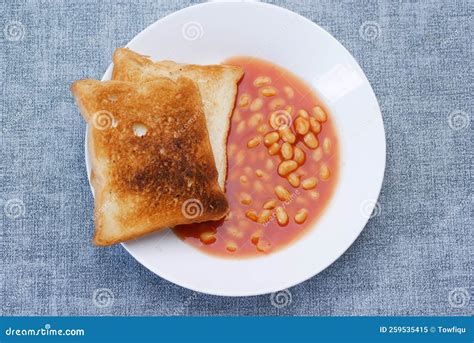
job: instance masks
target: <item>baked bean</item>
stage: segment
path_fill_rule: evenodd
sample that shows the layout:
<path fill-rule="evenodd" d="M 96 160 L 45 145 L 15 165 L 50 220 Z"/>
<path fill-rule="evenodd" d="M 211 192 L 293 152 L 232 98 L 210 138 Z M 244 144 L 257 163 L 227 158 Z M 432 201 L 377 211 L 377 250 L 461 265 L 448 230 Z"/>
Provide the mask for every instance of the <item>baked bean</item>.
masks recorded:
<path fill-rule="evenodd" d="M 261 140 L 262 139 L 258 136 L 256 137 L 255 137 L 251 139 L 247 142 L 247 147 L 249 148 L 253 148 L 259 145 Z"/>
<path fill-rule="evenodd" d="M 290 173 L 287 177 L 287 179 L 290 184 L 291 185 L 296 188 L 299 187 L 300 183 L 300 177 L 295 173 Z"/>
<path fill-rule="evenodd" d="M 248 106 L 250 102 L 250 96 L 247 94 L 242 94 L 239 100 L 239 106 L 243 108 L 244 108 Z"/>
<path fill-rule="evenodd" d="M 330 176 L 330 171 L 327 165 L 323 164 L 320 168 L 320 176 L 322 180 L 328 180 Z"/>
<path fill-rule="evenodd" d="M 232 226 L 230 228 L 229 226 L 226 230 L 227 233 L 235 238 L 239 239 L 243 237 L 244 233 L 240 230 Z"/>
<path fill-rule="evenodd" d="M 261 134 L 265 134 L 269 129 L 269 127 L 265 124 L 263 124 L 259 126 L 256 131 Z"/>
<path fill-rule="evenodd" d="M 284 208 L 280 206 L 276 208 L 276 217 L 277 221 L 280 226 L 284 226 L 288 224 L 288 215 Z"/>
<path fill-rule="evenodd" d="M 296 137 L 292 131 L 289 127 L 286 127 L 279 130 L 279 132 L 280 136 L 284 142 L 288 142 L 292 144 L 295 143 L 296 139 Z"/>
<path fill-rule="evenodd" d="M 258 220 L 258 216 L 257 213 L 253 210 L 247 210 L 245 214 L 247 218 L 249 218 L 251 220 L 256 222 Z"/>
<path fill-rule="evenodd" d="M 299 109 L 297 115 L 300 117 L 305 118 L 309 118 L 309 115 L 307 111 L 303 109 Z"/>
<path fill-rule="evenodd" d="M 271 78 L 267 76 L 259 76 L 253 81 L 253 85 L 256 87 L 261 87 L 265 85 L 267 85 L 271 83 Z"/>
<path fill-rule="evenodd" d="M 312 117 L 310 119 L 309 117 L 310 128 L 313 133 L 318 134 L 321 130 L 321 124 L 315 119 L 317 118 Z"/>
<path fill-rule="evenodd" d="M 259 98 L 257 98 L 253 100 L 250 105 L 250 110 L 254 112 L 260 110 L 263 106 L 263 100 Z"/>
<path fill-rule="evenodd" d="M 329 154 L 331 149 L 331 143 L 329 138 L 327 137 L 323 140 L 323 144 L 322 144 L 324 152 L 327 154 Z"/>
<path fill-rule="evenodd" d="M 294 96 L 294 90 L 289 86 L 285 86 L 284 89 L 284 91 L 286 95 L 289 99 L 292 99 Z"/>
<path fill-rule="evenodd" d="M 256 246 L 257 250 L 261 252 L 268 252 L 271 248 L 271 243 L 264 239 L 260 238 Z"/>
<path fill-rule="evenodd" d="M 286 161 L 282 161 L 278 167 L 278 174 L 283 177 L 287 175 L 298 168 L 298 164 L 294 161 L 292 160 L 288 160 Z"/>
<path fill-rule="evenodd" d="M 293 156 L 293 149 L 291 144 L 287 142 L 286 142 L 282 144 L 281 149 L 281 154 L 284 160 L 290 160 Z"/>
<path fill-rule="evenodd" d="M 263 122 L 264 117 L 262 113 L 258 112 L 257 112 L 250 117 L 248 121 L 248 126 L 252 128 L 256 127 L 257 126 Z"/>
<path fill-rule="evenodd" d="M 257 169 L 255 172 L 256 176 L 258 177 L 262 177 L 264 176 L 264 172 L 260 169 Z"/>
<path fill-rule="evenodd" d="M 302 181 L 301 184 L 303 189 L 308 190 L 315 188 L 317 184 L 317 180 L 318 181 L 316 177 L 310 177 L 312 178 L 308 178 Z"/>
<path fill-rule="evenodd" d="M 278 141 L 280 137 L 279 133 L 278 133 L 274 131 L 273 132 L 267 133 L 264 137 L 264 144 L 267 146 L 269 146 Z"/>
<path fill-rule="evenodd" d="M 240 202 L 245 205 L 250 205 L 252 201 L 252 198 L 250 194 L 243 192 L 242 192 L 240 196 Z"/>
<path fill-rule="evenodd" d="M 310 192 L 310 198 L 313 200 L 318 200 L 320 196 L 320 193 L 317 191 L 314 191 Z"/>
<path fill-rule="evenodd" d="M 291 199 L 291 194 L 287 189 L 282 186 L 278 185 L 279 186 L 276 186 L 274 190 L 276 195 L 282 201 L 287 201 Z"/>
<path fill-rule="evenodd" d="M 254 182 L 254 190 L 258 192 L 264 192 L 265 190 L 262 182 L 258 180 Z"/>
<path fill-rule="evenodd" d="M 239 134 L 243 133 L 243 131 L 244 131 L 246 127 L 246 123 L 245 121 L 241 121 L 238 125 L 236 131 Z"/>
<path fill-rule="evenodd" d="M 263 206 L 264 209 L 268 209 L 270 210 L 275 208 L 277 203 L 276 200 L 272 200 L 274 199 L 270 200 L 269 200 L 264 203 Z"/>
<path fill-rule="evenodd" d="M 317 106 L 313 108 L 313 113 L 315 117 L 318 121 L 322 123 L 327 121 L 327 116 L 323 109 L 319 106 Z"/>
<path fill-rule="evenodd" d="M 308 216 L 308 212 L 305 208 L 301 208 L 303 209 L 298 210 L 294 218 L 296 223 L 300 224 L 304 223 Z"/>
<path fill-rule="evenodd" d="M 262 234 L 262 232 L 263 231 L 259 230 L 255 232 L 251 235 L 251 240 L 252 244 L 256 245 L 258 242 Z"/>
<path fill-rule="evenodd" d="M 271 155 L 276 155 L 280 151 L 280 147 L 279 143 L 273 143 L 268 149 L 268 153 Z"/>
<path fill-rule="evenodd" d="M 266 97 L 270 97 L 276 95 L 277 93 L 277 91 L 275 87 L 270 86 L 266 86 L 261 89 L 261 94 Z"/>
<path fill-rule="evenodd" d="M 294 159 L 298 164 L 299 165 L 303 165 L 306 159 L 306 156 L 304 152 L 301 148 L 297 147 L 295 147 L 294 150 Z"/>
<path fill-rule="evenodd" d="M 210 231 L 205 231 L 200 234 L 200 241 L 205 244 L 211 244 L 215 242 L 216 241 L 216 237 L 214 232 Z"/>
<path fill-rule="evenodd" d="M 245 159 L 245 153 L 241 150 L 237 152 L 235 160 L 236 164 L 237 165 L 238 165 L 242 164 Z"/>
<path fill-rule="evenodd" d="M 237 244 L 233 242 L 228 242 L 226 245 L 226 250 L 230 252 L 235 252 L 237 249 Z"/>
<path fill-rule="evenodd" d="M 257 221 L 259 222 L 257 223 L 263 224 L 268 221 L 271 217 L 273 213 L 273 211 L 271 210 L 264 209 L 260 214 Z"/>
<path fill-rule="evenodd" d="M 319 145 L 319 143 L 316 137 L 312 132 L 308 132 L 303 138 L 305 145 L 312 149 L 316 149 Z"/>
<path fill-rule="evenodd" d="M 274 166 L 274 162 L 270 159 L 267 159 L 265 167 L 267 168 L 265 169 L 271 170 L 269 171 L 273 170 Z"/>
<path fill-rule="evenodd" d="M 233 114 L 232 117 L 232 121 L 234 122 L 238 122 L 242 119 L 241 112 L 237 109 L 235 109 Z"/>
<path fill-rule="evenodd" d="M 323 156 L 323 152 L 321 148 L 320 147 L 316 149 L 312 154 L 312 158 L 317 162 L 321 160 Z"/>
<path fill-rule="evenodd" d="M 241 184 L 245 184 L 248 183 L 248 179 L 247 176 L 243 175 L 239 178 Z"/>
<path fill-rule="evenodd" d="M 309 130 L 309 121 L 306 119 L 302 117 L 298 117 L 295 121 L 295 129 L 297 133 L 301 135 L 305 135 Z"/>
<path fill-rule="evenodd" d="M 285 100 L 281 98 L 274 98 L 269 102 L 268 107 L 270 110 L 275 111 L 275 110 L 283 108 L 284 104 L 285 104 Z"/>

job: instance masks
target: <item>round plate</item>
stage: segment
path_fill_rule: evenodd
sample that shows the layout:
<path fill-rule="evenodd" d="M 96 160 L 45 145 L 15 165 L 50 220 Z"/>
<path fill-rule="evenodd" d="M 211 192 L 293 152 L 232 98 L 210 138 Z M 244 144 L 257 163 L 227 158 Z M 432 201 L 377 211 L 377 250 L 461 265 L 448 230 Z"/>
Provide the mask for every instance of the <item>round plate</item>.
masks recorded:
<path fill-rule="evenodd" d="M 258 2 L 211 2 L 190 7 L 174 13 L 156 22 L 137 35 L 127 46 L 136 52 L 150 56 L 155 60 L 168 59 L 183 63 L 204 64 L 219 63 L 227 58 L 238 55 L 254 56 L 269 60 L 291 71 L 310 84 L 327 105 L 334 120 L 340 144 L 340 175 L 334 194 L 328 207 L 312 229 L 301 238 L 287 247 L 276 252 L 259 258 L 233 259 L 220 258 L 205 254 L 178 239 L 170 230 L 165 230 L 122 245 L 137 261 L 156 274 L 174 283 L 193 290 L 209 294 L 231 296 L 248 296 L 273 292 L 293 286 L 310 278 L 325 269 L 344 253 L 359 235 L 374 208 L 382 183 L 385 165 L 385 137 L 381 113 L 374 93 L 362 70 L 352 56 L 334 37 L 314 23 L 286 9 Z M 112 64 L 105 73 L 103 80 L 111 79 Z M 90 172 L 86 145 L 86 162 L 88 173 Z"/>

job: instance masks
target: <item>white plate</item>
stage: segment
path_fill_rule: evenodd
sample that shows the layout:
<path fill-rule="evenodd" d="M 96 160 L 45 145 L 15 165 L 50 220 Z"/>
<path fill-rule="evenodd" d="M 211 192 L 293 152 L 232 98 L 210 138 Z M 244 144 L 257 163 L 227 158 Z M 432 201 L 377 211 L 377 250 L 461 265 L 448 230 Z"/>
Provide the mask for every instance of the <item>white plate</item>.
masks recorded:
<path fill-rule="evenodd" d="M 154 234 L 122 245 L 134 258 L 154 273 L 174 283 L 193 290 L 209 294 L 231 296 L 248 296 L 273 292 L 293 286 L 310 278 L 325 269 L 344 253 L 358 236 L 369 218 L 381 188 L 385 165 L 385 137 L 381 113 L 374 93 L 362 70 L 348 51 L 332 36 L 314 23 L 286 9 L 258 2 L 213 2 L 193 6 L 179 11 L 156 22 L 137 35 L 127 46 L 133 50 L 150 56 L 154 59 L 171 59 L 179 62 L 201 64 L 218 63 L 231 56 L 242 55 L 256 56 L 276 63 L 288 69 L 299 76 L 312 86 L 325 102 L 334 118 L 340 145 L 341 168 L 338 184 L 330 204 L 312 229 L 300 239 L 286 248 L 265 257 L 235 260 L 214 257 L 203 253 L 180 240 L 168 230 Z M 105 73 L 103 80 L 111 79 L 112 64 Z M 86 162 L 88 174 L 90 170 L 86 148 Z"/>

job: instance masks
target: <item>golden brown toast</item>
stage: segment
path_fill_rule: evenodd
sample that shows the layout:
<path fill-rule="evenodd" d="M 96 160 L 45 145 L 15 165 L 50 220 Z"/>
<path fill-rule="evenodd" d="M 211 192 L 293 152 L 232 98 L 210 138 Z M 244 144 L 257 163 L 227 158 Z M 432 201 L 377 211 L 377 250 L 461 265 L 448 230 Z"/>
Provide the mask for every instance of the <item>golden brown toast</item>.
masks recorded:
<path fill-rule="evenodd" d="M 90 128 L 89 149 L 92 168 L 91 182 L 95 192 L 95 226 L 94 243 L 103 246 L 132 239 L 159 229 L 178 225 L 219 219 L 226 215 L 230 207 L 217 181 L 217 173 L 209 139 L 199 91 L 192 80 L 180 77 L 175 81 L 165 78 L 157 78 L 152 81 L 139 84 L 119 81 L 107 81 L 83 80 L 75 82 L 71 88 L 83 116 Z"/>
<path fill-rule="evenodd" d="M 113 58 L 114 66 L 112 79 L 125 81 L 140 82 L 152 80 L 158 77 L 167 77 L 173 79 L 184 77 L 190 78 L 198 85 L 202 98 L 210 140 L 219 176 L 218 180 L 222 190 L 224 190 L 227 171 L 227 165 L 226 146 L 228 133 L 230 126 L 230 119 L 234 105 L 237 92 L 237 84 L 243 74 L 243 69 L 239 67 L 226 65 L 202 65 L 180 64 L 170 61 L 153 62 L 148 58 L 125 48 L 117 48 L 114 53 Z"/>

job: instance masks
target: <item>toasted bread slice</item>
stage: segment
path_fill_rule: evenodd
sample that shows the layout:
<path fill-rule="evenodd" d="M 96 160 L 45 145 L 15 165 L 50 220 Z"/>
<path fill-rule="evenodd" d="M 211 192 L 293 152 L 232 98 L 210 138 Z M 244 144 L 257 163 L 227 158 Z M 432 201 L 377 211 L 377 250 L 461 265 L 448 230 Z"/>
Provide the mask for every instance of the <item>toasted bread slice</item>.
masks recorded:
<path fill-rule="evenodd" d="M 167 77 L 173 79 L 184 77 L 190 78 L 198 85 L 202 98 L 210 140 L 219 176 L 218 180 L 222 190 L 224 190 L 227 173 L 227 161 L 226 148 L 228 132 L 230 127 L 230 119 L 233 109 L 237 92 L 237 84 L 243 74 L 243 69 L 239 67 L 226 65 L 200 65 L 180 64 L 170 61 L 153 62 L 148 58 L 125 48 L 117 48 L 114 53 L 113 58 L 114 66 L 112 79 L 125 81 L 140 82 L 152 80 L 158 77 Z"/>
<path fill-rule="evenodd" d="M 192 80 L 180 77 L 175 81 L 165 78 L 157 78 L 153 81 L 139 84 L 130 82 L 84 80 L 75 82 L 71 88 L 83 115 L 90 127 L 89 145 L 92 168 L 91 180 L 95 193 L 95 228 L 94 243 L 103 246 L 132 239 L 159 229 L 197 222 L 220 219 L 228 213 L 228 203 L 217 181 L 217 172 L 210 144 L 199 91 Z"/>

